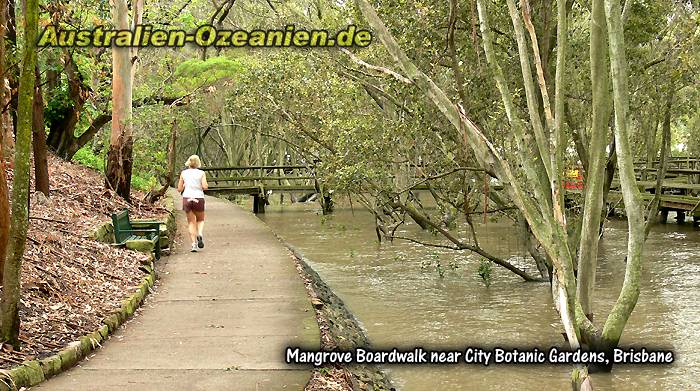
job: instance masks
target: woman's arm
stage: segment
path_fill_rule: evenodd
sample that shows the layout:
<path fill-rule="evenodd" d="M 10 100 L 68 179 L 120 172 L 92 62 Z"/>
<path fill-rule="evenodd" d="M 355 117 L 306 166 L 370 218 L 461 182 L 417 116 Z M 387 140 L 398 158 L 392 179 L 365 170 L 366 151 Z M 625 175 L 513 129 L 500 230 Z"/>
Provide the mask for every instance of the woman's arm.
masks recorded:
<path fill-rule="evenodd" d="M 206 174 L 205 172 L 202 176 L 201 185 L 203 190 L 208 190 L 208 183 L 206 178 Z"/>
<path fill-rule="evenodd" d="M 179 193 L 182 193 L 184 190 L 185 185 L 184 184 L 184 180 L 182 176 L 181 174 L 178 182 L 178 186 L 177 188 Z"/>

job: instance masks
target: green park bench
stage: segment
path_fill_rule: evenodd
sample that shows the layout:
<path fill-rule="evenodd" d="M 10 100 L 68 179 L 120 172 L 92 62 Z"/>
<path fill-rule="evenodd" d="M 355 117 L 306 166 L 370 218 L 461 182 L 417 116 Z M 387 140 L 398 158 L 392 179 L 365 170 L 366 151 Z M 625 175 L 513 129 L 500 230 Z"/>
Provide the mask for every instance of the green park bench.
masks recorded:
<path fill-rule="evenodd" d="M 160 259 L 161 254 L 160 235 L 160 225 L 164 224 L 163 222 L 153 221 L 131 221 L 129 217 L 129 212 L 127 208 L 121 212 L 112 214 L 112 219 L 114 231 L 115 242 L 119 245 L 126 245 L 128 241 L 149 241 L 152 243 L 155 259 Z"/>

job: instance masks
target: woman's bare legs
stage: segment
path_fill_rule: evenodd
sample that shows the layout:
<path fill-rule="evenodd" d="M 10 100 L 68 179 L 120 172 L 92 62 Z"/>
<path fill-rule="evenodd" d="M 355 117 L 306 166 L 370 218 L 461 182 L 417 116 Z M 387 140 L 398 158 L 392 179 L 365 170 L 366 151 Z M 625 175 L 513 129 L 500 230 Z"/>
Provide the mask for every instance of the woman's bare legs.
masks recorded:
<path fill-rule="evenodd" d="M 186 212 L 187 219 L 188 223 L 188 229 L 191 240 L 191 243 L 196 243 L 197 229 L 197 223 L 195 213 L 190 211 L 191 212 Z"/>
<path fill-rule="evenodd" d="M 200 211 L 202 212 L 195 212 L 196 220 L 196 228 L 197 234 L 196 238 L 197 242 L 199 248 L 204 248 L 203 238 L 204 218 L 204 211 Z"/>

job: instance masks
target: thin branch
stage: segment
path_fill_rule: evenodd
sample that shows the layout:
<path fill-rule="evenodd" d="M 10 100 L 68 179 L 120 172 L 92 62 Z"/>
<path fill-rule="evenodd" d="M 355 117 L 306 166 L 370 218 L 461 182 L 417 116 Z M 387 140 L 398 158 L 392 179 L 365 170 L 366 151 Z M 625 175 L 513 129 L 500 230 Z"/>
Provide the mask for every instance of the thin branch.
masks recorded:
<path fill-rule="evenodd" d="M 395 239 L 404 240 L 425 246 L 430 247 L 441 248 L 453 250 L 457 251 L 462 250 L 460 247 L 456 246 L 452 246 L 434 243 L 431 243 L 425 242 L 415 239 L 408 237 L 391 235 L 391 239 Z"/>
<path fill-rule="evenodd" d="M 412 81 L 404 76 L 388 68 L 374 65 L 368 63 L 364 61 L 356 56 L 346 48 L 339 48 L 342 52 L 349 56 L 350 59 L 357 64 L 362 66 L 368 69 L 389 75 L 393 77 L 397 80 L 403 83 L 408 85 L 412 84 Z"/>

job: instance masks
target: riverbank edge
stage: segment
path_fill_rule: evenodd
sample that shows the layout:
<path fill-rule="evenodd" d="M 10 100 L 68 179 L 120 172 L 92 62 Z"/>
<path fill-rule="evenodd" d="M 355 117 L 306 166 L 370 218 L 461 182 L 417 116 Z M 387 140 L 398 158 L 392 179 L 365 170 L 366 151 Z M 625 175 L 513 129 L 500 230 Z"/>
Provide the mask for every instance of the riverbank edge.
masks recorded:
<path fill-rule="evenodd" d="M 142 304 L 149 293 L 157 278 L 153 256 L 150 255 L 150 262 L 139 267 L 146 275 L 133 294 L 123 300 L 120 308 L 101 320 L 102 326 L 70 343 L 56 354 L 37 360 L 29 360 L 11 369 L 0 370 L 0 391 L 15 391 L 27 387 L 34 386 L 73 367 L 94 351 L 128 320 Z M 175 216 L 174 197 L 169 193 L 164 196 L 165 207 L 167 212 L 165 221 L 170 247 L 173 243 L 177 227 Z"/>
<path fill-rule="evenodd" d="M 310 266 L 309 259 L 299 250 L 270 228 L 275 236 L 290 252 L 297 266 L 297 270 L 307 286 L 307 290 L 315 310 L 317 320 L 321 333 L 321 346 L 323 350 L 350 350 L 360 347 L 368 349 L 371 345 L 369 339 L 360 323 L 344 303 L 323 280 L 317 272 Z M 350 382 L 353 390 L 391 391 L 396 390 L 387 374 L 377 365 L 353 364 L 344 368 L 350 375 Z M 316 376 L 324 377 L 321 368 L 315 368 L 311 380 Z M 323 341 L 324 328 L 326 328 L 331 341 Z"/>

